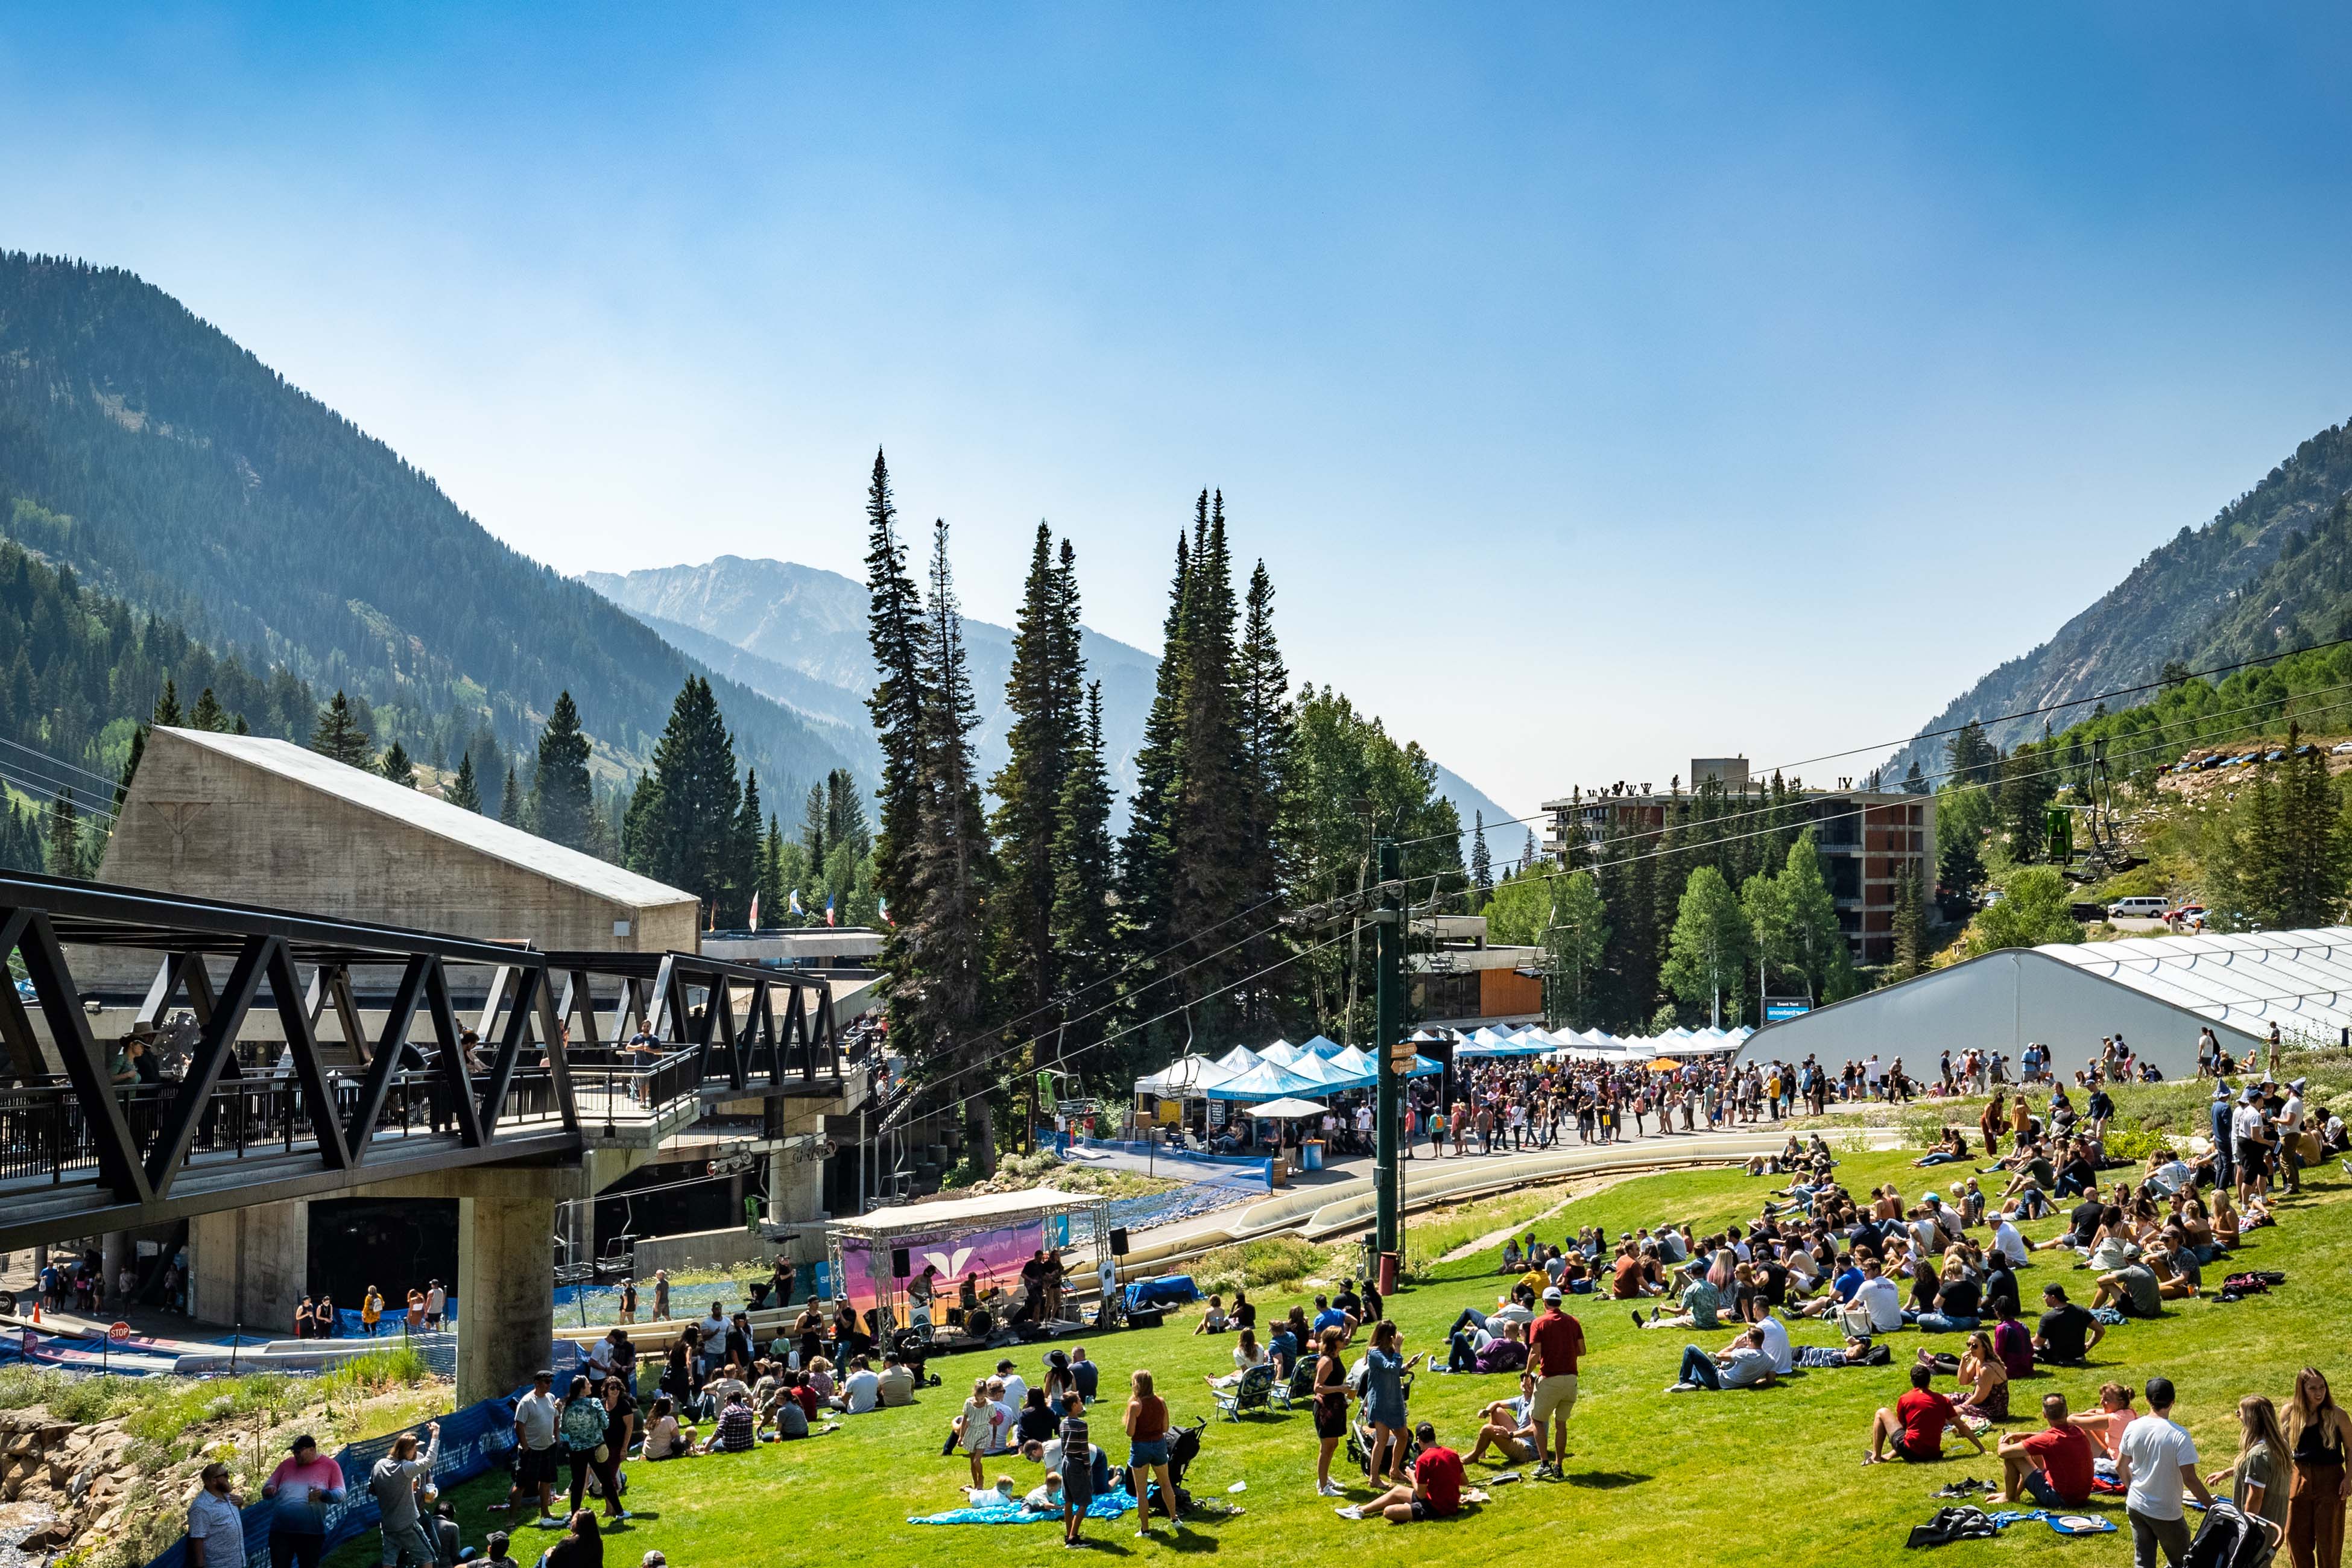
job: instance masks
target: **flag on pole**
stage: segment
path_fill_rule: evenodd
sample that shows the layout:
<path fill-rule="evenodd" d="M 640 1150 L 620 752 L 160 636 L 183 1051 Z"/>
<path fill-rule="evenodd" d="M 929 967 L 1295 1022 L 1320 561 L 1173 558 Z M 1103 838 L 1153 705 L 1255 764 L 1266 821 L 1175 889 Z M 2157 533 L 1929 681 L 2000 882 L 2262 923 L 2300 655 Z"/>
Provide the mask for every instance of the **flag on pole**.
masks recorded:
<path fill-rule="evenodd" d="M 751 902 L 749 915 L 749 929 L 756 932 L 759 928 L 759 895 L 755 890 Z"/>
<path fill-rule="evenodd" d="M 802 904 L 798 889 L 794 889 L 788 891 L 788 906 L 791 913 L 795 916 L 804 915 L 805 911 Z"/>
<path fill-rule="evenodd" d="M 895 921 L 890 917 L 887 900 L 877 900 L 877 911 L 880 917 L 887 923 L 895 925 Z"/>
<path fill-rule="evenodd" d="M 832 927 L 835 924 L 835 900 L 833 896 L 828 895 L 824 911 L 825 922 L 828 927 Z"/>

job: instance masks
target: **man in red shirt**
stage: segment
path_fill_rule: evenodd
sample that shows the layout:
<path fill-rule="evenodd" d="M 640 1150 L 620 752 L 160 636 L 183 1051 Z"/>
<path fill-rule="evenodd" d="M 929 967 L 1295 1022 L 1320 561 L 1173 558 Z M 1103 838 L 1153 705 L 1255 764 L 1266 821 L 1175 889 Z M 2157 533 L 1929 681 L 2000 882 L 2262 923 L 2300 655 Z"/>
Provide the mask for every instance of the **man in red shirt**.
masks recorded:
<path fill-rule="evenodd" d="M 2073 1425 L 2064 1397 L 2053 1394 L 2045 1396 L 2042 1405 L 2046 1427 L 2029 1436 L 2003 1435 L 1995 1449 L 2004 1465 L 2004 1491 L 1987 1500 L 1990 1502 L 2023 1506 L 2029 1502 L 2046 1508 L 2080 1508 L 2091 1495 L 2095 1453 L 2088 1435 Z"/>
<path fill-rule="evenodd" d="M 1536 1429 L 1538 1456 L 1538 1479 L 1557 1478 L 1566 1456 L 1567 1423 L 1578 1397 L 1578 1364 L 1586 1346 L 1579 1321 L 1561 1310 L 1562 1292 L 1557 1285 L 1543 1291 L 1544 1310 L 1528 1328 L 1528 1368 L 1538 1374 L 1528 1417 Z"/>
<path fill-rule="evenodd" d="M 1987 1452 L 1985 1445 L 1968 1428 L 1950 1400 L 1929 1388 L 1933 1373 L 1925 1364 L 1911 1368 L 1912 1389 L 1899 1399 L 1892 1411 L 1882 1406 L 1874 1415 L 1865 1465 L 1881 1462 L 1889 1456 L 1884 1451 L 1892 1438 L 1893 1456 L 1907 1462 L 1932 1462 L 1941 1458 L 1941 1436 L 1947 1426 L 1972 1444 L 1979 1455 Z"/>
<path fill-rule="evenodd" d="M 1465 1476 L 1462 1459 L 1455 1451 L 1437 1445 L 1433 1424 L 1423 1421 L 1413 1431 L 1422 1450 L 1414 1462 L 1412 1484 L 1394 1486 L 1378 1498 L 1360 1505 L 1342 1507 L 1335 1510 L 1342 1517 L 1360 1520 L 1384 1519 L 1395 1524 L 1453 1517 L 1459 1510 Z"/>

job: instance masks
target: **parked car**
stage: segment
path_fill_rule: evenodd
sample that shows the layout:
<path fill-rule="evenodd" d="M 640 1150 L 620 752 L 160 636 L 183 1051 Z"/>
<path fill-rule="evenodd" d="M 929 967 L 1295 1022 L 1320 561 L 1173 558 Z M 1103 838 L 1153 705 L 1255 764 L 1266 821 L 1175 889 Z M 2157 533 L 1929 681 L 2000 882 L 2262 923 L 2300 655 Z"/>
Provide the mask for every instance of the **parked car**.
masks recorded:
<path fill-rule="evenodd" d="M 2284 748 L 2274 748 L 2263 754 L 2262 761 L 2265 763 L 2275 763 L 2284 760 L 2287 754 Z"/>
<path fill-rule="evenodd" d="M 2292 755 L 2299 758 L 2311 756 L 2318 754 L 2319 749 L 2315 744 L 2309 742 L 2303 742 L 2293 748 Z"/>
<path fill-rule="evenodd" d="M 2200 903 L 2182 905 L 2165 913 L 2164 920 L 2178 930 L 2189 931 L 2201 930 L 2206 921 L 2207 908 Z"/>
<path fill-rule="evenodd" d="M 2214 752 L 2198 760 L 2195 765 L 2199 771 L 2208 771 L 2222 765 L 2227 759 L 2221 752 Z"/>
<path fill-rule="evenodd" d="M 2095 923 L 2104 921 L 2107 917 L 2106 907 L 2095 901 L 2076 901 L 2070 904 L 2069 917 L 2079 922 Z"/>
<path fill-rule="evenodd" d="M 2352 754 L 2352 740 L 2344 742 L 2340 742 L 2330 748 L 2330 754 L 2336 755 L 2344 755 Z"/>
<path fill-rule="evenodd" d="M 2108 907 L 2109 919 L 2163 919 L 2169 906 L 2169 900 L 2160 896 L 2133 896 L 2117 900 Z"/>

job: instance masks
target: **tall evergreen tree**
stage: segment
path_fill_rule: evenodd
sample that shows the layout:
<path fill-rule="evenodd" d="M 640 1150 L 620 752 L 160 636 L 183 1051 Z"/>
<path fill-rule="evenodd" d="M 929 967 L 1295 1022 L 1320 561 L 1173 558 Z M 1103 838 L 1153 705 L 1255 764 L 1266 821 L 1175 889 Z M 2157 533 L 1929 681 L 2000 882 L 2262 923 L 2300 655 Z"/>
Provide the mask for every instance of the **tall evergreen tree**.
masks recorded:
<path fill-rule="evenodd" d="M 804 800 L 801 841 L 803 853 L 812 867 L 821 867 L 824 862 L 832 843 L 829 834 L 824 785 L 812 784 Z"/>
<path fill-rule="evenodd" d="M 1926 795 L 1931 793 L 1931 787 L 1925 776 L 1918 762 L 1915 759 L 1910 764 L 1903 781 L 1903 788 L 1906 794 Z"/>
<path fill-rule="evenodd" d="M 640 824 L 645 836 L 643 872 L 695 895 L 702 903 L 707 924 L 740 925 L 748 908 L 747 885 L 751 868 L 735 858 L 742 795 L 732 741 L 707 678 L 689 676 L 680 691 L 653 757 L 649 785 L 654 791 L 651 820 Z"/>
<path fill-rule="evenodd" d="M 1839 1001 L 1854 988 L 1849 945 L 1838 921 L 1834 900 L 1822 871 L 1812 831 L 1809 827 L 1790 846 L 1777 879 L 1788 922 L 1788 942 L 1793 965 L 1805 976 L 1809 995 L 1819 1001 Z"/>
<path fill-rule="evenodd" d="M 1055 842 L 1063 790 L 1081 733 L 1077 700 L 1081 670 L 1067 667 L 1076 651 L 1075 630 L 1063 622 L 1076 612 L 1074 593 L 1057 574 L 1050 529 L 1039 522 L 1017 622 L 1004 700 L 1011 721 L 1007 760 L 990 783 L 999 804 L 990 824 L 996 854 L 996 877 L 989 904 L 997 930 L 994 946 L 1001 966 L 996 993 L 1015 1037 L 1032 1041 L 1055 1026 L 1059 1014 L 1054 1004 L 1061 990 L 1061 963 L 1055 939 Z M 1034 1044 L 1027 1047 L 1024 1071 L 1034 1071 L 1038 1062 Z"/>
<path fill-rule="evenodd" d="M 577 708 L 568 690 L 561 692 L 537 745 L 532 791 L 538 835 L 575 850 L 588 850 L 596 837 L 593 789 L 588 765 L 593 745 L 582 729 Z"/>
<path fill-rule="evenodd" d="M 2315 749 L 2307 757 L 2295 754 L 2302 742 L 2299 726 L 2290 725 L 2283 764 L 2279 804 L 2281 866 L 2274 880 L 2278 897 L 2273 923 L 2281 929 L 2308 929 L 2335 923 L 2345 907 L 2347 876 L 2352 874 L 2352 838 L 2348 838 L 2342 795 L 2336 779 L 2329 773 L 2326 755 Z"/>
<path fill-rule="evenodd" d="M 310 737 L 310 749 L 352 767 L 367 768 L 373 760 L 369 734 L 362 726 L 350 699 L 340 689 L 320 711 Z"/>
<path fill-rule="evenodd" d="M 1187 967 L 1181 983 L 1184 995 L 1201 1000 L 1194 1017 L 1214 1035 L 1236 1011 L 1220 994 L 1237 968 L 1224 928 L 1243 904 L 1248 853 L 1246 839 L 1248 788 L 1236 695 L 1238 611 L 1220 491 L 1213 497 L 1205 523 L 1196 537 L 1186 613 L 1180 724 L 1183 761 L 1171 835 L 1171 939 Z"/>
<path fill-rule="evenodd" d="M 500 795 L 499 820 L 507 826 L 520 828 L 524 826 L 524 802 L 514 768 L 510 763 L 505 774 Z"/>
<path fill-rule="evenodd" d="M 748 769 L 727 852 L 740 902 L 739 923 L 748 923 L 751 902 L 761 883 L 764 814 L 761 804 L 756 769 Z M 763 921 L 772 921 L 776 907 L 762 900 L 761 910 Z"/>
<path fill-rule="evenodd" d="M 947 525 L 935 524 L 916 689 L 921 693 L 918 778 L 921 808 L 911 844 L 902 852 L 911 896 L 897 927 L 907 963 L 892 983 L 891 1034 L 924 1077 L 973 1064 L 990 1049 L 981 1034 L 988 1006 L 986 907 L 990 856 L 971 739 L 978 721 L 949 555 Z M 963 1074 L 953 1085 L 965 1111 L 967 1158 L 979 1174 L 992 1173 L 995 1157 L 994 1110 L 984 1069 Z"/>
<path fill-rule="evenodd" d="M 1911 861 L 1906 860 L 1897 875 L 1894 920 L 1894 978 L 1902 979 L 1915 976 L 1924 970 L 1927 943 L 1924 889 Z"/>
<path fill-rule="evenodd" d="M 1598 883 L 1591 871 L 1578 870 L 1548 881 L 1554 893 L 1543 944 L 1548 948 L 1551 983 L 1546 992 L 1551 1027 L 1592 1028 L 1600 1016 L 1595 1005 L 1604 976 L 1602 973 L 1612 932 Z"/>
<path fill-rule="evenodd" d="M 1171 937 L 1175 824 L 1183 771 L 1182 691 L 1190 559 L 1185 534 L 1180 529 L 1160 667 L 1135 763 L 1136 784 L 1130 794 L 1128 826 L 1119 845 L 1117 922 L 1138 1022 L 1166 1010 L 1167 999 L 1147 986 L 1174 965 L 1164 956 Z M 1138 1050 L 1156 1055 L 1170 1032 L 1164 1025 L 1141 1032 Z M 1199 507 L 1198 527 L 1206 531 L 1206 493 Z"/>
<path fill-rule="evenodd" d="M 825 779 L 824 811 L 825 846 L 828 856 L 835 846 L 845 846 L 854 858 L 863 858 L 872 851 L 872 833 L 865 808 L 863 794 L 854 773 L 846 768 L 834 768 Z"/>
<path fill-rule="evenodd" d="M 1088 688 L 1085 728 L 1068 765 L 1058 808 L 1053 858 L 1055 870 L 1052 936 L 1062 963 L 1062 983 L 1075 1018 L 1061 1037 L 1066 1058 L 1078 1065 L 1082 1074 L 1116 1082 L 1120 1066 L 1101 1061 L 1091 1050 L 1108 1034 L 1102 1009 L 1114 999 L 1109 984 L 1118 962 L 1112 919 L 1113 861 L 1109 820 L 1113 796 L 1105 768 L 1099 684 Z"/>
<path fill-rule="evenodd" d="M 1290 951 L 1290 942 L 1280 921 L 1293 871 L 1285 850 L 1282 817 L 1296 750 L 1296 710 L 1290 696 L 1289 676 L 1273 625 L 1274 585 L 1262 559 L 1254 567 L 1245 600 L 1236 689 L 1239 702 L 1244 814 L 1244 838 L 1245 859 L 1240 894 L 1241 924 L 1249 936 L 1238 952 L 1240 972 L 1254 978 L 1235 995 L 1241 1025 L 1254 1037 L 1278 1026 L 1298 994 L 1298 971 L 1281 963 Z"/>
<path fill-rule="evenodd" d="M 387 781 L 413 789 L 416 787 L 417 780 L 414 763 L 402 742 L 395 740 L 378 761 L 378 770 Z"/>
<path fill-rule="evenodd" d="M 896 514 L 885 458 L 877 448 L 867 498 L 868 549 L 866 564 L 869 601 L 868 638 L 876 667 L 876 681 L 867 700 L 881 756 L 873 877 L 877 897 L 897 913 L 897 923 L 888 927 L 877 962 L 887 994 L 887 1025 L 895 1042 L 916 1040 L 922 1008 L 916 1002 L 908 921 L 915 907 L 912 876 L 923 817 L 921 648 L 923 644 L 923 608 L 896 524 Z M 811 870 L 821 869 L 822 861 L 811 856 Z"/>
<path fill-rule="evenodd" d="M 482 811 L 483 806 L 470 752 L 461 755 L 459 767 L 454 779 L 445 793 L 445 797 L 449 803 L 478 814 Z"/>
<path fill-rule="evenodd" d="M 58 878 L 82 879 L 86 876 L 79 815 L 70 789 L 59 792 L 52 802 L 47 816 L 45 864 L 48 874 Z"/>
<path fill-rule="evenodd" d="M 1474 832 L 1470 868 L 1472 893 L 1471 907 L 1474 912 L 1483 905 L 1493 886 L 1492 864 L 1481 809 L 1474 813 Z"/>
<path fill-rule="evenodd" d="M 230 721 L 209 685 L 202 690 L 190 716 L 190 727 L 206 731 L 224 732 L 230 729 Z"/>
<path fill-rule="evenodd" d="M 152 714 L 152 723 L 157 727 L 183 727 L 186 722 L 176 694 L 175 681 L 167 677 L 161 695 L 156 699 Z"/>
<path fill-rule="evenodd" d="M 788 886 L 784 875 L 784 841 L 777 816 L 770 813 L 761 851 L 758 889 L 762 928 L 782 927 L 789 922 Z"/>

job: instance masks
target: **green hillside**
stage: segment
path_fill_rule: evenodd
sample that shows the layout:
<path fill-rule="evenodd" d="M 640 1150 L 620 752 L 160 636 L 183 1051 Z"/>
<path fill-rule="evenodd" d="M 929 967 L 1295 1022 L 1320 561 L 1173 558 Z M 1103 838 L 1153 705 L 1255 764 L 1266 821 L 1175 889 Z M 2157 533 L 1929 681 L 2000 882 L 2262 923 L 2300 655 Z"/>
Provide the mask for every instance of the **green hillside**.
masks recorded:
<path fill-rule="evenodd" d="M 2182 527 L 2099 601 L 2072 618 L 2042 646 L 1993 669 L 1922 728 L 1933 732 L 2158 679 L 2168 660 L 2201 669 L 2345 634 L 2352 625 L 2352 546 L 2342 500 L 2352 489 L 2352 423 L 2321 431 L 2201 528 Z M 1915 741 L 1894 756 L 1886 775 L 1899 778 L 1914 761 L 1932 774 L 1941 764 L 1941 741 Z M 2005 747 L 2042 732 L 2040 719 L 1989 725 L 1990 739 Z M 2080 713 L 2059 714 L 2061 726 Z"/>
<path fill-rule="evenodd" d="M 239 650 L 255 668 L 282 664 L 322 690 L 344 688 L 372 702 L 382 739 L 455 758 L 486 722 L 509 749 L 534 740 L 561 689 L 569 689 L 609 765 L 641 768 L 687 676 L 703 668 L 596 594 L 503 545 L 443 494 L 432 479 L 154 288 L 125 271 L 56 258 L 0 252 L 0 531 L 143 612 L 163 615 L 216 648 Z M 741 756 L 785 799 L 853 759 L 785 707 L 720 678 L 713 683 Z"/>

